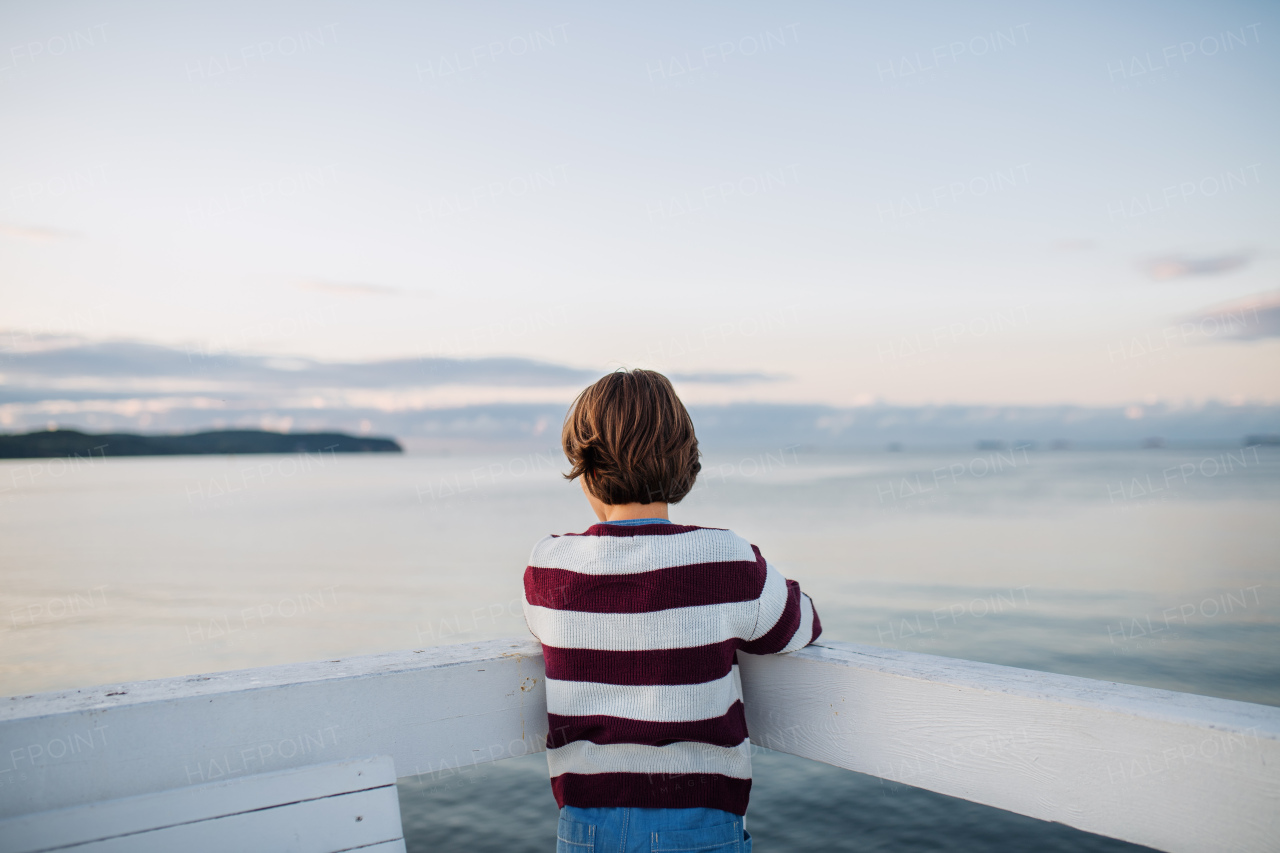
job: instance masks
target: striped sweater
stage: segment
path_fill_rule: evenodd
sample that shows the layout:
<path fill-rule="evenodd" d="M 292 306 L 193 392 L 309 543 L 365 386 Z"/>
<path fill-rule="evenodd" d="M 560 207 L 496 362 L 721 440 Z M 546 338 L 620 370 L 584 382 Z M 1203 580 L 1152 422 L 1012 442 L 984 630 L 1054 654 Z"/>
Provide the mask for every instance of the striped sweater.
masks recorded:
<path fill-rule="evenodd" d="M 809 597 L 765 560 L 757 548 L 729 530 L 661 523 L 630 526 L 602 523 L 582 533 L 546 537 L 534 547 L 524 579 L 526 622 L 544 649 L 549 720 L 548 761 L 553 791 L 559 806 L 676 808 L 709 807 L 745 815 L 751 784 L 749 746 L 736 653 L 765 654 L 794 651 L 817 639 L 822 629 Z"/>

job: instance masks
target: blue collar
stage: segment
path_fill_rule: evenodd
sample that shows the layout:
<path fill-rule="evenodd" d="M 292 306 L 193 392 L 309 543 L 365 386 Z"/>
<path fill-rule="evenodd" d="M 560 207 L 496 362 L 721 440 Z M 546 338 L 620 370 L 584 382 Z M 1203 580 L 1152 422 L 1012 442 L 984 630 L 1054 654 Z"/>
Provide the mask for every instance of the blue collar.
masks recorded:
<path fill-rule="evenodd" d="M 634 526 L 646 524 L 671 524 L 670 520 L 658 518 L 651 518 L 647 519 L 631 519 L 603 522 L 601 523 L 629 526 Z"/>

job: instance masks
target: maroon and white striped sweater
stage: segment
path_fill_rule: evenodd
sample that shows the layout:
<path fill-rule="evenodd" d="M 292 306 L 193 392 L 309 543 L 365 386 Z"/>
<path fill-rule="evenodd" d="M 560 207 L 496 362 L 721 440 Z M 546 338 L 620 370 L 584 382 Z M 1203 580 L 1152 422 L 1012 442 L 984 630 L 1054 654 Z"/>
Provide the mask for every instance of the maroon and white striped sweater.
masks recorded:
<path fill-rule="evenodd" d="M 729 530 L 661 523 L 630 526 L 602 523 L 582 533 L 546 537 L 534 547 L 524 579 L 526 622 L 545 650 L 549 720 L 548 761 L 553 791 L 559 806 L 675 808 L 708 807 L 745 815 L 751 784 L 749 746 L 736 653 L 767 654 L 794 651 L 817 639 L 822 629 L 809 597 L 765 560 L 757 548 Z"/>

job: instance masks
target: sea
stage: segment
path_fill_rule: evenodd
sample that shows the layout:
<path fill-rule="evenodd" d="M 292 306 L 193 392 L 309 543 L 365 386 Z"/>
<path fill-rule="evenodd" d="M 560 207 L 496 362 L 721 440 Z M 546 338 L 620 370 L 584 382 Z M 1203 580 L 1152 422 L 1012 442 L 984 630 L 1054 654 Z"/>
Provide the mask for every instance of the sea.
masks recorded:
<path fill-rule="evenodd" d="M 1280 706 L 1280 448 L 1225 446 L 1100 450 L 993 446 L 924 452 L 832 452 L 793 447 L 709 451 L 696 489 L 671 512 L 674 521 L 734 529 L 811 594 L 824 624 L 823 641 L 845 641 Z M 0 463 L 0 694 L 8 695 L 527 635 L 520 612 L 521 578 L 530 547 L 548 532 L 582 531 L 594 520 L 559 451 L 513 450 L 463 455 L 311 455 L 13 460 Z M 1112 851 L 1139 847 L 772 751 L 758 751 L 748 826 L 759 851 Z M 402 780 L 399 787 L 408 848 L 413 851 L 553 851 L 556 817 L 543 754 L 521 758 Z"/>

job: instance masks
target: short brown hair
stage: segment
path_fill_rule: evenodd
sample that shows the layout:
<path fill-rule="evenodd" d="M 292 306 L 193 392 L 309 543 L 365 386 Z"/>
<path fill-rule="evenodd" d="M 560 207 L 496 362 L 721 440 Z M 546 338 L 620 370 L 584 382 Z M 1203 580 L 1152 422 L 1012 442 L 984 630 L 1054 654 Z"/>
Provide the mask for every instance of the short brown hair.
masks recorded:
<path fill-rule="evenodd" d="M 589 492 L 607 505 L 662 502 L 676 504 L 690 492 L 700 468 L 698 444 L 691 419 L 667 377 L 654 371 L 635 369 L 612 372 L 585 389 L 575 400 L 566 417 L 562 431 L 562 447 L 573 467 L 565 477 L 571 480 L 582 476 Z"/>

